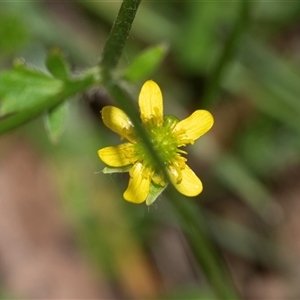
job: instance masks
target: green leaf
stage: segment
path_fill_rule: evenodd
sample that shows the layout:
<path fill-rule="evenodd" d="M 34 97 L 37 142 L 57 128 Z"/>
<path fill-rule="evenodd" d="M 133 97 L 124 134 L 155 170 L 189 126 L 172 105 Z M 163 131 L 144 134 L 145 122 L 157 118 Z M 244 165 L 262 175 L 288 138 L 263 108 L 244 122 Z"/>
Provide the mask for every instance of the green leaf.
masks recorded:
<path fill-rule="evenodd" d="M 276 247 L 275 242 L 252 230 L 236 222 L 226 219 L 208 211 L 204 211 L 205 219 L 207 226 L 207 233 L 222 247 L 231 252 L 251 261 L 258 262 L 265 266 L 281 269 L 283 265 L 283 257 L 280 257 L 276 251 Z"/>
<path fill-rule="evenodd" d="M 69 68 L 68 64 L 64 58 L 60 49 L 56 48 L 54 48 L 49 52 L 47 57 L 46 60 L 46 64 L 47 68 L 52 75 L 56 78 L 61 80 L 64 81 L 68 80 L 69 76 Z"/>
<path fill-rule="evenodd" d="M 238 195 L 260 216 L 267 222 L 269 217 L 267 213 L 273 202 L 272 196 L 268 190 L 258 178 L 254 175 L 252 173 L 242 160 L 229 154 L 224 154 L 216 163 L 214 169 L 216 175 L 226 186 L 234 191 Z"/>
<path fill-rule="evenodd" d="M 250 37 L 246 37 L 241 44 L 240 50 L 240 54 L 238 58 L 247 68 L 253 72 L 261 82 L 264 85 L 272 92 L 277 95 L 279 100 L 285 105 L 300 114 L 300 106 L 299 97 L 300 89 L 299 85 L 300 77 L 298 70 L 287 61 L 283 59 L 266 46 L 260 43 L 255 42 L 255 40 Z"/>
<path fill-rule="evenodd" d="M 236 290 L 232 279 L 225 265 L 223 258 L 219 253 L 215 245 L 208 236 L 208 229 L 206 219 L 201 208 L 192 201 L 188 201 L 183 197 L 178 194 L 173 193 L 174 189 L 169 189 L 170 202 L 172 210 L 178 218 L 180 226 L 185 234 L 186 239 L 194 253 L 195 261 L 202 269 L 208 281 L 211 285 L 218 299 L 236 300 L 240 299 Z"/>
<path fill-rule="evenodd" d="M 1 7 L 0 18 L 0 49 L 1 55 L 5 55 L 9 54 L 14 53 L 26 45 L 29 39 L 29 34 L 28 27 L 24 21 L 18 15 L 14 13 L 10 10 L 6 10 Z"/>
<path fill-rule="evenodd" d="M 165 56 L 168 50 L 168 46 L 165 44 L 161 44 L 154 46 L 147 49 L 140 54 L 124 72 L 123 75 L 124 79 L 133 82 L 143 79 L 150 76 L 158 67 L 161 63 Z"/>
<path fill-rule="evenodd" d="M 181 25 L 177 31 L 177 38 L 175 41 L 176 58 L 183 69 L 194 74 L 208 72 L 215 61 L 216 58 L 222 50 L 218 33 L 221 25 L 226 24 L 227 28 L 231 27 L 236 17 L 235 8 L 239 3 L 230 2 L 217 3 L 213 1 L 191 1 L 184 12 L 184 17 Z"/>
<path fill-rule="evenodd" d="M 40 71 L 29 68 L 19 62 L 17 62 L 12 70 L 6 71 L 0 73 L 0 114 L 1 116 L 26 109 L 33 106 L 50 97 L 52 97 L 62 91 L 63 87 L 63 82 L 54 78 L 48 76 Z"/>
<path fill-rule="evenodd" d="M 59 140 L 62 134 L 65 127 L 66 119 L 68 111 L 68 104 L 67 102 L 63 102 L 63 103 L 48 111 L 46 115 L 45 121 L 45 125 L 48 135 L 50 139 L 53 143 L 57 143 Z"/>
<path fill-rule="evenodd" d="M 47 97 L 43 99 L 40 96 L 40 101 L 34 101 L 32 105 L 17 112 L 4 117 L 0 118 L 0 135 L 5 133 L 35 118 L 46 111 L 51 109 L 55 107 L 67 99 L 76 94 L 84 91 L 93 85 L 97 79 L 95 78 L 94 74 L 88 74 L 88 73 L 83 76 L 76 78 L 62 86 L 61 90 L 56 88 L 56 94 L 53 93 Z M 0 84 L 0 90 L 2 87 Z"/>

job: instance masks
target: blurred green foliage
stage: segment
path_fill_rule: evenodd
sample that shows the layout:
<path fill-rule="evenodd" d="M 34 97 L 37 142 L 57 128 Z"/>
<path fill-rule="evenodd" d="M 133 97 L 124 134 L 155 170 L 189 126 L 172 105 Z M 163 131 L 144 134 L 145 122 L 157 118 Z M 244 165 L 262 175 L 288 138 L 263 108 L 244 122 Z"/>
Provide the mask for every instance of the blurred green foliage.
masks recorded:
<path fill-rule="evenodd" d="M 93 172 L 99 172 L 103 167 L 96 156 L 97 149 L 109 144 L 115 139 L 100 123 L 94 121 L 88 103 L 102 84 L 98 60 L 120 6 L 120 2 L 80 1 L 57 4 L 19 1 L 1 3 L 0 19 L 0 134 L 32 121 L 17 132 L 33 142 L 55 166 L 54 175 L 59 179 L 62 204 L 76 231 L 78 242 L 99 272 L 104 270 L 108 280 L 112 284 L 117 281 L 130 285 L 130 263 L 120 252 L 130 253 L 132 268 L 143 269 L 143 278 L 151 277 L 146 260 L 153 257 L 154 246 L 161 231 L 167 227 L 175 227 L 180 233 L 186 227 L 194 234 L 185 237 L 193 251 L 193 267 L 198 271 L 202 268 L 194 257 L 199 252 L 208 252 L 207 260 L 211 259 L 209 245 L 193 241 L 202 233 L 196 228 L 201 228 L 218 247 L 254 263 L 262 263 L 269 268 L 280 269 L 286 258 L 277 255 L 275 242 L 266 238 L 261 232 L 271 232 L 279 221 L 273 211 L 275 203 L 273 185 L 280 180 L 281 174 L 299 163 L 300 110 L 299 37 L 292 32 L 298 27 L 300 6 L 298 2 L 236 2 L 176 2 L 144 1 L 140 6 L 120 62 L 113 75 L 135 100 L 144 79 L 154 78 L 162 88 L 168 113 L 186 117 L 192 110 L 206 106 L 215 116 L 215 131 L 197 143 L 190 152 L 189 161 L 204 183 L 204 192 L 194 200 L 189 199 L 187 211 L 194 211 L 194 216 L 179 221 L 171 205 L 173 194 L 167 194 L 150 209 L 134 206 L 123 201 L 121 193 L 126 181 L 116 175 L 107 178 L 101 172 L 94 177 Z M 252 229 L 210 209 L 210 204 L 222 202 L 228 194 L 242 202 L 258 222 Z M 218 293 L 201 281 L 200 288 L 183 286 L 162 290 L 149 278 L 149 284 L 156 291 L 150 296 L 171 299 L 174 294 L 183 299 L 217 298 Z M 55 147 L 47 141 L 40 126 L 41 120 L 31 121 L 39 116 L 44 118 L 47 132 L 51 140 L 59 144 Z M 98 120 L 100 119 L 99 109 L 110 101 L 100 96 L 96 103 Z M 247 24 L 239 23 L 243 5 L 247 5 Z M 212 81 L 212 97 L 206 98 L 206 90 Z M 198 284 L 202 276 L 195 276 L 193 284 Z M 153 269 L 163 278 L 158 265 Z M 79 101 L 77 95 L 82 93 L 86 96 Z M 221 75 L 216 72 L 219 66 Z"/>

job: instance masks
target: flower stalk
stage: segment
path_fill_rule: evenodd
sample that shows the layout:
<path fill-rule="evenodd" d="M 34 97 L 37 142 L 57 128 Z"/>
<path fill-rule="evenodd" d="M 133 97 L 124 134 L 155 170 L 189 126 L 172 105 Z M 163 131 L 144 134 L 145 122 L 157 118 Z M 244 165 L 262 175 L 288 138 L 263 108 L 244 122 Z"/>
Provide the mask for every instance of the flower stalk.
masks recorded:
<path fill-rule="evenodd" d="M 161 165 L 163 165 L 160 156 L 153 147 L 143 127 L 140 123 L 137 112 L 131 104 L 131 100 L 129 96 L 115 81 L 112 74 L 120 58 L 126 41 L 129 35 L 131 27 L 133 22 L 141 0 L 124 0 L 121 6 L 109 36 L 106 42 L 101 56 L 100 65 L 101 78 L 105 87 L 120 108 L 128 115 L 135 127 L 135 129 L 140 136 L 153 158 Z M 162 171 L 167 175 L 164 169 Z"/>
<path fill-rule="evenodd" d="M 106 73 L 114 69 L 116 66 L 122 53 L 126 41 L 129 35 L 131 27 L 133 22 L 141 0 L 124 0 L 121 5 L 118 15 L 114 23 L 108 38 L 106 42 L 102 53 L 102 57 L 100 61 L 100 65 L 105 76 Z"/>

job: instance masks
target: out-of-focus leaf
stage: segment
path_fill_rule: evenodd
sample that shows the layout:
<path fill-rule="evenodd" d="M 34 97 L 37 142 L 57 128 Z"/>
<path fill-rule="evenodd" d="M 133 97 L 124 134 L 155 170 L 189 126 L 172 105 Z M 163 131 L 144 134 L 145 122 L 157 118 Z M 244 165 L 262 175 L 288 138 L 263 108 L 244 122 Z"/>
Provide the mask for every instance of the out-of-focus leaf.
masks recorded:
<path fill-rule="evenodd" d="M 124 72 L 123 77 L 127 80 L 133 82 L 143 79 L 150 76 L 158 67 L 161 63 L 165 56 L 167 52 L 168 48 L 166 44 L 161 44 L 154 46 L 147 49 L 140 54 Z"/>
<path fill-rule="evenodd" d="M 235 222 L 225 219 L 207 211 L 206 210 L 205 215 L 206 223 L 211 237 L 222 247 L 242 257 L 255 262 L 259 262 L 264 265 L 269 267 L 271 266 L 280 269 L 283 267 L 283 257 L 279 258 L 279 254 L 276 250 L 276 245 L 274 241 L 269 240 L 244 226 Z"/>
<path fill-rule="evenodd" d="M 69 76 L 69 67 L 67 63 L 62 54 L 61 50 L 57 48 L 53 48 L 49 53 L 46 59 L 46 64 L 47 68 L 52 75 L 56 78 L 61 80 L 64 81 L 68 80 Z"/>
<path fill-rule="evenodd" d="M 286 62 L 279 57 L 270 49 L 265 46 L 258 43 L 249 37 L 243 41 L 238 59 L 257 76 L 260 81 L 272 92 L 279 97 L 278 99 L 282 101 L 285 105 L 300 113 L 300 104 L 299 100 L 300 88 L 299 81 L 300 83 L 300 74 L 287 62 Z"/>
<path fill-rule="evenodd" d="M 45 119 L 45 125 L 48 135 L 50 139 L 53 143 L 57 143 L 59 140 L 62 134 L 65 127 L 66 120 L 68 109 L 68 104 L 67 102 L 63 102 L 63 103 L 55 107 L 47 112 Z"/>
<path fill-rule="evenodd" d="M 239 11 L 237 15 L 235 23 L 230 33 L 226 39 L 222 52 L 214 65 L 212 72 L 206 86 L 203 97 L 201 101 L 203 108 L 208 107 L 212 105 L 212 102 L 216 102 L 216 93 L 221 82 L 224 76 L 225 72 L 227 68 L 226 67 L 232 59 L 237 49 L 238 42 L 245 31 L 250 20 L 250 14 L 251 6 L 247 0 L 242 0 L 239 5 Z"/>
<path fill-rule="evenodd" d="M 219 179 L 229 188 L 238 195 L 260 216 L 269 222 L 273 220 L 268 219 L 269 215 L 267 213 L 273 202 L 270 194 L 268 191 L 258 179 L 253 176 L 247 166 L 243 164 L 243 162 L 232 156 L 228 154 L 221 157 L 215 164 L 214 170 Z"/>
<path fill-rule="evenodd" d="M 276 122 L 272 119 L 261 114 L 260 118 L 256 117 L 256 121 L 250 126 L 244 130 L 242 135 L 240 136 L 238 150 L 239 154 L 250 169 L 254 171 L 259 177 L 268 178 L 266 179 L 277 177 L 279 173 L 290 166 L 295 165 L 300 162 L 299 152 L 300 154 L 300 143 L 299 134 L 300 130 L 296 132 L 285 126 Z M 298 128 L 300 125 L 300 119 L 298 122 Z"/>
<path fill-rule="evenodd" d="M 231 70 L 222 82 L 223 87 L 227 89 L 232 93 L 239 94 L 246 94 L 251 102 L 260 110 L 264 113 L 279 121 L 299 133 L 300 133 L 300 122 L 298 109 L 295 109 L 294 105 L 287 105 L 284 94 L 278 94 L 276 89 L 282 89 L 279 87 L 271 90 L 269 85 L 266 85 L 263 79 L 255 73 L 251 72 L 249 68 L 236 60 L 231 66 Z M 282 85 L 279 81 L 278 85 Z"/>
<path fill-rule="evenodd" d="M 26 24 L 24 24 L 23 20 L 16 15 L 10 11 L 1 11 L 0 14 L 0 52 L 5 54 L 12 53 L 16 51 L 26 44 L 28 38 L 28 34 Z"/>
<path fill-rule="evenodd" d="M 258 5 L 253 5 L 253 12 L 256 17 L 257 22 L 260 27 L 262 23 L 259 23 L 262 21 L 266 28 L 269 29 L 268 27 L 275 27 L 282 24 L 287 24 L 288 22 L 293 23 L 295 18 L 298 19 L 299 13 L 299 2 L 290 2 L 289 5 L 284 5 L 284 3 L 280 1 L 273 1 L 270 6 L 270 2 L 266 1 L 260 1 Z"/>
<path fill-rule="evenodd" d="M 63 82 L 47 75 L 37 70 L 31 69 L 17 62 L 12 70 L 6 71 L 0 73 L 0 112 L 2 116 L 11 113 L 20 111 L 36 105 L 42 101 L 57 94 L 63 90 Z"/>
<path fill-rule="evenodd" d="M 61 103 L 65 100 L 76 94 L 84 91 L 95 83 L 95 78 L 94 74 L 86 74 L 85 76 L 79 77 L 69 82 L 64 85 L 59 89 L 57 89 L 56 94 L 53 93 L 45 98 L 40 97 L 40 101 L 35 101 L 32 105 L 25 108 L 15 113 L 13 113 L 0 119 L 0 135 L 5 133 L 25 123 L 38 116 L 44 112 L 55 107 Z"/>
<path fill-rule="evenodd" d="M 185 233 L 188 241 L 195 254 L 195 258 L 201 267 L 209 282 L 213 288 L 219 300 L 220 299 L 240 299 L 233 283 L 232 279 L 229 275 L 228 270 L 226 270 L 224 262 L 221 256 L 219 256 L 215 246 L 208 237 L 208 231 L 206 221 L 201 210 L 196 206 L 194 202 L 184 201 L 185 199 L 181 196 L 177 194 L 173 194 L 174 188 L 167 191 L 171 194 L 172 203 L 171 208 L 175 215 L 180 218 L 178 220 L 182 229 Z"/>
<path fill-rule="evenodd" d="M 221 33 L 219 29 L 220 24 L 224 23 L 230 26 L 235 21 L 236 17 L 234 10 L 236 3 L 230 3 L 226 2 L 222 3 L 218 3 L 207 1 L 193 1 L 186 6 L 186 15 L 178 32 L 178 37 L 176 41 L 176 57 L 179 61 L 181 67 L 190 72 L 195 73 L 200 73 L 207 72 L 217 56 L 219 56 L 221 44 L 219 38 Z"/>

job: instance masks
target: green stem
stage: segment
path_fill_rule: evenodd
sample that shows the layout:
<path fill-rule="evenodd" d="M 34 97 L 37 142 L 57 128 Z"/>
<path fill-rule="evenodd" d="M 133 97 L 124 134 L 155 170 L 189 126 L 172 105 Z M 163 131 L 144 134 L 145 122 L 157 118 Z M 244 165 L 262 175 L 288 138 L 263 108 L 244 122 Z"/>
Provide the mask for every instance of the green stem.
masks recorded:
<path fill-rule="evenodd" d="M 115 68 L 118 62 L 123 50 L 126 41 L 129 35 L 130 30 L 138 8 L 141 0 L 124 0 L 121 6 L 117 17 L 115 21 L 109 36 L 105 44 L 102 55 L 102 58 L 100 62 L 100 65 L 104 74 L 109 71 Z"/>
<path fill-rule="evenodd" d="M 249 5 L 250 5 L 248 0 L 244 0 L 241 4 L 239 15 L 233 30 L 228 38 L 224 48 L 220 57 L 216 64 L 215 68 L 212 73 L 211 78 L 208 82 L 204 94 L 201 105 L 204 109 L 211 105 L 216 94 L 219 85 L 222 79 L 226 66 L 231 59 L 236 50 L 236 45 L 242 34 L 245 30 L 246 26 L 249 22 Z"/>
<path fill-rule="evenodd" d="M 109 93 L 121 109 L 128 115 L 134 126 L 136 132 L 141 139 L 143 144 L 148 148 L 150 154 L 157 163 L 161 166 L 161 170 L 166 178 L 168 178 L 168 175 L 165 169 L 163 161 L 159 154 L 154 148 L 152 143 L 147 134 L 147 133 L 141 123 L 139 115 L 132 102 L 128 94 L 116 83 L 112 81 L 108 82 L 107 81 L 105 86 Z"/>
<path fill-rule="evenodd" d="M 120 57 L 140 1 L 136 0 L 124 0 L 110 35 L 105 45 L 100 65 L 102 72 L 102 76 L 105 87 L 118 105 L 129 117 L 134 125 L 136 131 L 144 143 L 148 148 L 152 156 L 160 165 L 165 177 L 168 178 L 164 165 L 159 153 L 154 150 L 153 146 L 142 125 L 137 111 L 132 104 L 129 96 L 119 85 L 114 79 L 112 73 Z M 194 207 L 186 206 L 184 199 L 171 189 L 172 206 L 184 230 L 190 244 L 195 254 L 196 259 L 203 269 L 207 277 L 218 296 L 222 299 L 238 299 L 229 276 L 226 272 L 225 268 L 217 254 L 211 242 L 205 233 L 203 227 L 204 223 L 198 221 L 199 215 L 195 215 Z"/>
<path fill-rule="evenodd" d="M 124 0 L 120 8 L 119 12 L 103 50 L 100 66 L 102 73 L 103 83 L 105 86 L 109 93 L 118 105 L 130 118 L 135 127 L 137 134 L 141 137 L 142 141 L 148 148 L 151 155 L 161 166 L 163 166 L 163 162 L 159 154 L 155 151 L 151 142 L 145 130 L 140 121 L 137 110 L 133 106 L 130 98 L 126 92 L 116 83 L 112 75 L 112 72 L 116 66 L 121 55 L 126 41 L 129 35 L 131 27 L 141 0 Z M 164 168 L 161 169 L 166 177 L 168 177 Z"/>
<path fill-rule="evenodd" d="M 195 255 L 197 261 L 201 267 L 218 298 L 219 299 L 233 300 L 240 299 L 235 287 L 232 279 L 222 258 L 208 236 L 204 218 L 200 210 L 194 205 L 188 202 L 177 194 L 178 195 L 171 195 L 172 199 L 172 207 L 192 249 Z"/>

